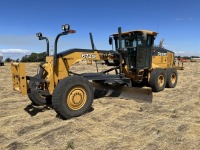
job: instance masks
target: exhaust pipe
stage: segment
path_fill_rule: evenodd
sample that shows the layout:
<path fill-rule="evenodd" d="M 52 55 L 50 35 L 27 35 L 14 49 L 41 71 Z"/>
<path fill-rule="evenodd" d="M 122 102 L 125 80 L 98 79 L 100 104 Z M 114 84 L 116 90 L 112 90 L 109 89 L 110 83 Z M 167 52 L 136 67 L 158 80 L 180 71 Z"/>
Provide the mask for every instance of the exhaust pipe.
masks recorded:
<path fill-rule="evenodd" d="M 121 31 L 121 27 L 118 28 L 119 40 L 119 46 L 118 51 L 120 55 L 120 74 L 119 72 L 120 77 L 123 77 L 122 70 L 122 44 Z"/>

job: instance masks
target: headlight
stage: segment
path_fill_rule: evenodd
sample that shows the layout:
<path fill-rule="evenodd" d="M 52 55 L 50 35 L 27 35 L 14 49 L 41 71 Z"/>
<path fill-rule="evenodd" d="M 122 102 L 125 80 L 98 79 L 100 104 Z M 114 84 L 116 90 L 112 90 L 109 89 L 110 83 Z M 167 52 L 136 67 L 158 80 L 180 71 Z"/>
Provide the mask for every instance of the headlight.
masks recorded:
<path fill-rule="evenodd" d="M 70 25 L 68 24 L 64 24 L 66 25 L 62 25 L 62 30 L 66 31 L 70 30 Z"/>
<path fill-rule="evenodd" d="M 42 37 L 42 33 L 40 32 L 35 35 L 38 37 Z"/>

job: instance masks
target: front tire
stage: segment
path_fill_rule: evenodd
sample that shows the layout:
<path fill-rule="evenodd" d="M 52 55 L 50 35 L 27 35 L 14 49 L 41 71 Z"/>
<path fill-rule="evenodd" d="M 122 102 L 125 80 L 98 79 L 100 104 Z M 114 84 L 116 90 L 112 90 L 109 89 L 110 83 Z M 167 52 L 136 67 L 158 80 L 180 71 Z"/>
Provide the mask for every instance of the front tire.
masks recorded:
<path fill-rule="evenodd" d="M 59 81 L 58 85 L 55 88 L 52 97 L 52 103 L 53 107 L 58 114 L 64 119 L 68 119 L 70 118 L 79 116 L 89 111 L 92 105 L 94 96 L 93 88 L 89 82 L 84 78 L 82 76 L 78 76 L 74 75 L 75 76 L 70 76 Z"/>
<path fill-rule="evenodd" d="M 152 89 L 153 92 L 158 92 L 164 90 L 164 89 L 166 85 L 166 73 L 164 69 L 157 69 L 159 68 L 155 69 L 151 72 L 149 83 L 149 84 Z"/>

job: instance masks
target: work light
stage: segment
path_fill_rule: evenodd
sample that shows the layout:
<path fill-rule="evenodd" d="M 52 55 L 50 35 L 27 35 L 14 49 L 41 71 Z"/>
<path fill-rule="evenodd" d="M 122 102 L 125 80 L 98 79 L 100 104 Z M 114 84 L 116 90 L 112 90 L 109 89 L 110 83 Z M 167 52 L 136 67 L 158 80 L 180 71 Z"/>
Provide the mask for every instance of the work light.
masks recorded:
<path fill-rule="evenodd" d="M 70 29 L 70 25 L 68 24 L 64 24 L 66 25 L 62 25 L 62 30 L 67 31 L 71 30 Z"/>
<path fill-rule="evenodd" d="M 38 37 L 42 37 L 42 33 L 40 32 L 35 35 Z"/>

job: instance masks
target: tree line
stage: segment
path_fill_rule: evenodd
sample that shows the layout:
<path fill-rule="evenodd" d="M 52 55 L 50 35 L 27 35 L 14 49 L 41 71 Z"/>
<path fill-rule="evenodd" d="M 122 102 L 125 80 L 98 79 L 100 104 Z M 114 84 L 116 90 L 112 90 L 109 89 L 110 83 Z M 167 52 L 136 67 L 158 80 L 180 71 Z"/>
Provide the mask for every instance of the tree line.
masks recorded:
<path fill-rule="evenodd" d="M 23 56 L 21 60 L 19 58 L 15 60 L 10 58 L 9 57 L 5 59 L 5 62 L 41 62 L 45 61 L 46 56 L 46 52 L 41 52 L 43 53 L 32 53 L 29 55 L 27 55 Z"/>

